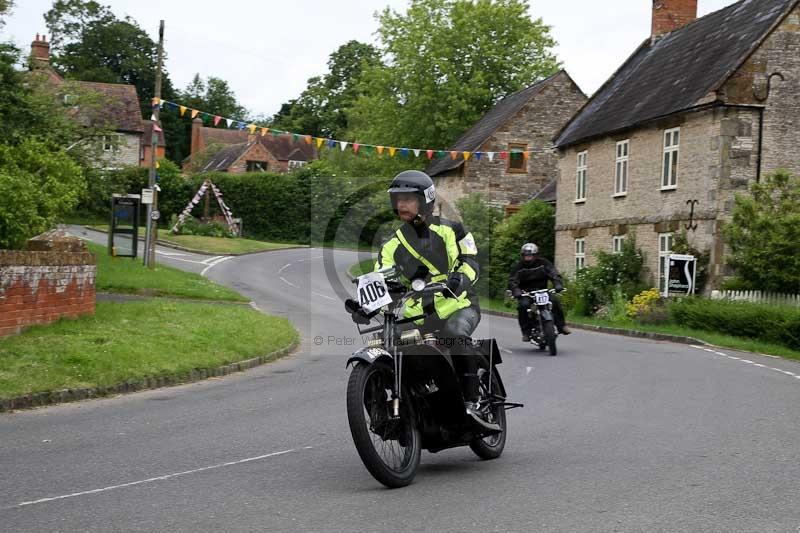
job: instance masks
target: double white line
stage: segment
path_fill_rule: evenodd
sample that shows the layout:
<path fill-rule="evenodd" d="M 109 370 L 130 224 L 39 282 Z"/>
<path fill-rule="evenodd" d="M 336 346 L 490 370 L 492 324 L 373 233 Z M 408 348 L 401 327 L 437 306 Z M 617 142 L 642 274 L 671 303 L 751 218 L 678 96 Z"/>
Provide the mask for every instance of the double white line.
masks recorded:
<path fill-rule="evenodd" d="M 216 257 L 209 258 L 200 262 L 207 265 L 202 271 L 200 276 L 204 276 L 208 270 L 217 265 L 235 256 L 214 256 Z"/>

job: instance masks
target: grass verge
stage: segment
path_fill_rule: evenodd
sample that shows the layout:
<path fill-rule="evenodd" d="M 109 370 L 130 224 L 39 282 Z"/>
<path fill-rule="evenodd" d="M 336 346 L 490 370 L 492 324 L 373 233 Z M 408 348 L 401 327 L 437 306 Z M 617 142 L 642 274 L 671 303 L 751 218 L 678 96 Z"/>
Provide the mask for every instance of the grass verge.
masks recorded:
<path fill-rule="evenodd" d="M 18 335 L 0 340 L 0 398 L 13 398 L 24 394 L 73 388 L 107 387 L 148 377 L 181 376 L 194 369 L 209 369 L 267 354 L 286 347 L 296 340 L 298 335 L 287 319 L 265 315 L 245 306 L 204 304 L 154 300 L 145 302 L 97 303 L 97 314 L 73 320 L 64 319 L 54 324 L 33 327 Z"/>
<path fill-rule="evenodd" d="M 279 243 L 274 243 L 242 238 L 229 238 L 189 235 L 172 235 L 168 230 L 160 229 L 158 241 L 210 254 L 240 254 L 297 247 L 302 245 Z M 108 225 L 90 225 L 89 227 L 104 232 L 108 232 Z M 142 239 L 145 235 L 145 228 L 139 228 L 139 234 Z"/>
<path fill-rule="evenodd" d="M 92 243 L 87 243 L 88 247 L 97 257 L 97 271 L 96 290 L 100 291 L 157 296 L 170 296 L 209 300 L 240 301 L 247 302 L 247 298 L 232 290 L 212 282 L 198 274 L 188 273 L 165 265 L 157 264 L 153 270 L 144 267 L 139 259 L 113 258 L 108 255 L 105 247 Z"/>
<path fill-rule="evenodd" d="M 800 352 L 786 347 L 753 339 L 744 338 L 703 330 L 699 330 L 671 324 L 655 325 L 640 324 L 632 321 L 620 322 L 615 322 L 595 318 L 570 315 L 566 319 L 573 323 L 647 332 L 660 333 L 688 337 L 692 337 L 717 346 L 741 351 L 779 356 L 789 359 L 800 360 Z"/>

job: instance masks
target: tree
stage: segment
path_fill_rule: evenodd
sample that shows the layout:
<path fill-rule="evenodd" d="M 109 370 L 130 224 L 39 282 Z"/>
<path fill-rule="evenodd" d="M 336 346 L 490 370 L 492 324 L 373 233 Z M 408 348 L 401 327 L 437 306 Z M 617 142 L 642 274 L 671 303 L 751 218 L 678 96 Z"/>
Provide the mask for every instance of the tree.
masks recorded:
<path fill-rule="evenodd" d="M 725 227 L 724 234 L 731 252 L 726 263 L 735 268 L 738 276 L 754 288 L 767 291 L 795 294 L 800 293 L 800 254 L 797 247 L 800 242 L 800 178 L 784 170 L 780 170 L 751 186 L 749 195 L 737 194 L 731 222 Z"/>
<path fill-rule="evenodd" d="M 361 92 L 350 114 L 351 136 L 376 144 L 442 148 L 450 144 L 501 98 L 554 73 L 560 65 L 551 51 L 555 43 L 548 27 L 539 19 L 531 20 L 527 0 L 414 0 L 404 15 L 387 8 L 377 16 L 380 23 L 378 35 L 385 61 L 365 69 Z"/>
<path fill-rule="evenodd" d="M 47 144 L 37 140 L 27 139 L 15 146 L 0 144 L 0 248 L 20 248 L 28 238 L 50 229 L 57 219 L 73 209 L 85 187 L 82 169 L 63 151 L 53 151 Z"/>
<path fill-rule="evenodd" d="M 472 233 L 478 249 L 478 262 L 484 274 L 488 272 L 495 228 L 502 222 L 503 214 L 501 210 L 486 203 L 484 196 L 480 193 L 474 193 L 456 201 L 456 205 L 466 229 Z"/>
<path fill-rule="evenodd" d="M 349 125 L 349 112 L 359 94 L 359 86 L 364 69 L 380 65 L 380 57 L 376 48 L 371 45 L 352 40 L 340 47 L 329 56 L 328 66 L 329 72 L 323 76 L 312 77 L 308 82 L 308 86 L 298 98 L 283 104 L 279 112 L 274 116 L 272 121 L 275 126 L 290 131 L 308 134 L 319 137 L 340 138 L 344 137 Z"/>
<path fill-rule="evenodd" d="M 11 9 L 13 6 L 13 0 L 0 0 L 0 28 L 4 27 L 5 22 L 3 17 L 9 14 Z"/>

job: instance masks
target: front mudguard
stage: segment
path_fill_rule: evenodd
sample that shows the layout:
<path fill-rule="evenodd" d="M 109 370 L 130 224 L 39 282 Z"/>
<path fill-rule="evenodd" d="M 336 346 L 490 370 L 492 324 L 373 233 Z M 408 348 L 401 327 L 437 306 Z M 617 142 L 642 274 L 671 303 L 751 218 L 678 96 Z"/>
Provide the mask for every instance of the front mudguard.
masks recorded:
<path fill-rule="evenodd" d="M 539 310 L 542 322 L 546 322 L 553 321 L 554 319 L 552 310 L 549 306 Z"/>
<path fill-rule="evenodd" d="M 393 366 L 393 356 L 386 350 L 379 347 L 364 347 L 353 353 L 346 363 L 346 368 L 353 364 L 360 362 L 367 364 L 374 364 L 379 362 Z"/>

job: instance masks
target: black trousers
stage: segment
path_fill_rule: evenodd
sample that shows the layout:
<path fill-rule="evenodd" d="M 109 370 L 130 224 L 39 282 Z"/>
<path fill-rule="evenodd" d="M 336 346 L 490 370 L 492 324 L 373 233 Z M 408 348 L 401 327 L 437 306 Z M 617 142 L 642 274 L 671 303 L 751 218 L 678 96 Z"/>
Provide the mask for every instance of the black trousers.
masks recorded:
<path fill-rule="evenodd" d="M 457 311 L 444 320 L 433 318 L 426 319 L 425 323 L 421 329 L 423 333 L 436 331 L 437 337 L 441 347 L 451 355 L 461 384 L 464 400 L 475 402 L 479 397 L 477 369 L 478 371 L 478 352 L 472 345 L 471 336 L 479 324 L 481 317 L 479 307 L 472 306 Z"/>
<path fill-rule="evenodd" d="M 518 321 L 523 335 L 529 335 L 534 325 L 533 317 L 529 316 L 528 310 L 534 305 L 532 297 L 523 297 L 518 299 Z M 563 309 L 560 302 L 560 298 L 554 294 L 550 296 L 553 309 L 554 324 L 560 332 L 565 325 L 565 319 Z"/>

